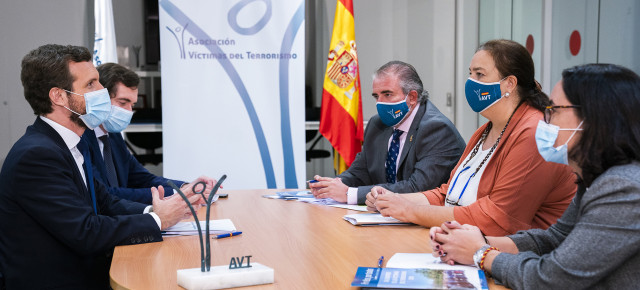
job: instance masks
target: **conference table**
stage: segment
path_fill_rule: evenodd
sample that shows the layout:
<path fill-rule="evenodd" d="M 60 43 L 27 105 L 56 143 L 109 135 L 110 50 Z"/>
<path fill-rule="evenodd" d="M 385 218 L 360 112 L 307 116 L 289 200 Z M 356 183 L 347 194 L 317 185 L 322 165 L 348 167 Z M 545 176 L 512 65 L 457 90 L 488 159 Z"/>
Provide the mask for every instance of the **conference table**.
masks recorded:
<path fill-rule="evenodd" d="M 229 265 L 231 258 L 251 255 L 251 261 L 265 265 L 274 269 L 274 283 L 254 286 L 250 289 L 357 289 L 350 286 L 358 266 L 376 267 L 380 257 L 390 258 L 394 253 L 419 253 L 432 252 L 429 243 L 429 229 L 414 225 L 390 226 L 355 226 L 342 219 L 345 214 L 362 213 L 358 211 L 294 201 L 270 199 L 261 196 L 284 190 L 221 190 L 228 194 L 228 198 L 221 198 L 211 206 L 211 219 L 231 219 L 242 235 L 220 239 L 211 239 L 211 266 Z M 176 237 L 165 237 L 163 242 L 122 246 L 115 247 L 110 273 L 111 287 L 115 289 L 182 289 L 177 283 L 177 269 L 200 268 L 200 250 L 198 236 L 180 236 Z M 204 220 L 205 208 L 198 210 L 198 217 Z M 489 281 L 490 289 L 505 289 Z"/>

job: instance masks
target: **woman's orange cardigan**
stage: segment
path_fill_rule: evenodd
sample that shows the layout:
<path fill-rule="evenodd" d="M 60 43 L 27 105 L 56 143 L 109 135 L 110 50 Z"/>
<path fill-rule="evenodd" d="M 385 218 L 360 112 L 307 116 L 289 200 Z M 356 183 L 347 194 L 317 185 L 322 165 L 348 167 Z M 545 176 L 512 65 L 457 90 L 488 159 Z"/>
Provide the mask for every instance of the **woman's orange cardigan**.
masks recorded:
<path fill-rule="evenodd" d="M 478 226 L 485 235 L 501 236 L 532 228 L 540 228 L 545 229 L 556 222 L 568 206 L 577 190 L 576 177 L 569 166 L 547 162 L 542 158 L 537 149 L 535 138 L 535 134 L 538 123 L 543 117 L 542 113 L 525 103 L 518 108 L 488 163 L 480 181 L 477 193 L 477 201 L 468 206 L 459 206 L 454 208 L 454 219 L 460 223 Z M 457 169 L 478 142 L 488 124 L 485 124 L 474 133 L 467 145 L 461 159 L 451 173 L 449 182 L 440 187 L 423 193 L 432 205 L 444 205 L 447 191 Z"/>

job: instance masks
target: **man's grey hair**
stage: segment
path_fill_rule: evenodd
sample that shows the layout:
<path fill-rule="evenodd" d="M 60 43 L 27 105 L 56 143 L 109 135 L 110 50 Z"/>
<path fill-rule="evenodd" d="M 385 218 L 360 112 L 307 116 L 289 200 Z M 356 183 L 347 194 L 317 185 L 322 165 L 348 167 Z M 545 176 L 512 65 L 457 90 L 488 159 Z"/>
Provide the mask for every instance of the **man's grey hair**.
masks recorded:
<path fill-rule="evenodd" d="M 397 76 L 404 94 L 407 95 L 410 91 L 415 90 L 418 95 L 418 102 L 425 102 L 428 98 L 428 91 L 424 90 L 422 82 L 415 68 L 410 64 L 400 61 L 390 61 L 379 68 L 373 75 L 373 80 L 380 77 Z"/>

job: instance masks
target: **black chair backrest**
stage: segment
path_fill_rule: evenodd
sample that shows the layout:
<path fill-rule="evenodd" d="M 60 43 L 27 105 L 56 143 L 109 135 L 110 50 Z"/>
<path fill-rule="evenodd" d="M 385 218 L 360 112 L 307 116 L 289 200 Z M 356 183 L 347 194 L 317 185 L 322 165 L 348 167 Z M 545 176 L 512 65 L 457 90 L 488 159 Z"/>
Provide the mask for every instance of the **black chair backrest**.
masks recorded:
<path fill-rule="evenodd" d="M 126 133 L 127 141 L 137 147 L 145 149 L 147 152 L 143 154 L 137 154 L 129 144 L 127 144 L 137 160 L 142 164 L 148 164 L 148 163 L 156 165 L 162 162 L 162 154 L 155 153 L 155 150 L 163 146 L 162 136 L 162 132 L 133 132 L 129 133 Z M 134 114 L 130 123 L 162 123 L 162 112 L 160 108 L 154 109 L 138 109 Z"/>
<path fill-rule="evenodd" d="M 149 150 L 154 150 L 158 148 L 162 147 L 162 132 L 136 132 L 134 133 L 127 133 L 127 138 L 131 143 L 137 147 L 143 148 Z M 162 112 L 159 108 L 157 109 L 140 109 L 135 112 L 132 118 L 131 123 L 162 123 Z"/>

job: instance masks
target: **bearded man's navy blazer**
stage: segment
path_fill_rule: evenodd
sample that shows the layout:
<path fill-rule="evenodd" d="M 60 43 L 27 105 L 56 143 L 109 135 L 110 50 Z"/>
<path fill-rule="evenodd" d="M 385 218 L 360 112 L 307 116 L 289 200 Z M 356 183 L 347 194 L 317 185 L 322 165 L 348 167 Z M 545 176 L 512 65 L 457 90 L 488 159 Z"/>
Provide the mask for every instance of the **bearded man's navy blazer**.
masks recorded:
<path fill-rule="evenodd" d="M 117 245 L 162 241 L 160 229 L 151 215 L 142 213 L 146 205 L 121 199 L 108 193 L 99 182 L 95 182 L 95 188 L 98 215 L 94 213 L 90 195 L 74 158 L 61 136 L 48 124 L 38 117 L 34 124 L 28 127 L 25 134 L 16 142 L 8 154 L 0 172 L 0 271 L 4 276 L 7 289 L 95 289 L 108 287 L 108 260 L 104 257 Z"/>
<path fill-rule="evenodd" d="M 146 204 L 152 204 L 151 187 L 157 187 L 161 185 L 165 188 L 165 196 L 173 195 L 173 191 L 168 184 L 170 180 L 179 187 L 186 182 L 177 180 L 173 180 L 152 174 L 138 162 L 132 154 L 128 150 L 121 133 L 108 133 L 108 140 L 111 146 L 113 159 L 119 186 L 108 183 L 106 166 L 100 150 L 97 138 L 93 130 L 86 130 L 82 137 L 90 146 L 93 166 L 96 179 L 105 185 L 110 193 L 124 199 L 130 200 Z"/>

